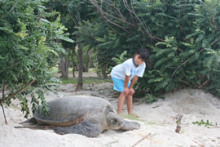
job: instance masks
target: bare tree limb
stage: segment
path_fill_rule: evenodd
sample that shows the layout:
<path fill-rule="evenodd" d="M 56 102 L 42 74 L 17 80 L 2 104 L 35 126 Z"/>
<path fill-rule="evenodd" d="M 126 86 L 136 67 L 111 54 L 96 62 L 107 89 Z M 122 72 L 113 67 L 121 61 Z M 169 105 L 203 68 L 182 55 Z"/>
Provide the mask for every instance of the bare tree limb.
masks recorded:
<path fill-rule="evenodd" d="M 150 132 L 149 134 L 148 134 L 144 137 L 138 141 L 133 145 L 131 146 L 134 147 L 136 146 L 145 139 L 149 137 L 151 134 Z"/>
<path fill-rule="evenodd" d="M 90 1 L 96 8 L 101 15 L 101 17 L 110 23 L 120 28 L 129 33 L 129 31 L 125 28 L 127 27 L 124 27 L 108 19 L 106 16 L 108 16 L 118 20 L 129 25 L 135 26 L 133 24 L 129 23 L 126 21 L 111 15 L 110 15 L 102 10 L 103 9 L 99 7 L 97 3 L 93 0 L 90 0 Z"/>
<path fill-rule="evenodd" d="M 136 25 L 135 24 L 130 23 L 127 21 L 126 20 L 125 17 L 122 14 L 118 8 L 115 8 L 119 12 L 119 16 L 121 16 L 122 18 L 119 18 L 112 15 L 111 15 L 105 12 L 101 9 L 104 14 L 108 16 L 111 17 L 124 23 L 125 23 L 131 26 L 136 27 Z M 108 4 L 108 3 L 107 3 Z M 114 7 L 113 8 L 114 8 Z"/>
<path fill-rule="evenodd" d="M 211 46 L 215 44 L 216 42 L 220 41 L 220 38 L 217 39 L 211 43 Z"/>
<path fill-rule="evenodd" d="M 7 124 L 7 121 L 5 113 L 4 108 L 2 104 L 2 102 L 0 102 L 0 104 L 2 108 L 3 113 L 5 121 L 5 124 Z"/>
<path fill-rule="evenodd" d="M 17 0 L 16 1 L 9 11 L 9 13 L 12 12 L 17 4 Z"/>
<path fill-rule="evenodd" d="M 16 92 L 9 95 L 10 96 L 4 97 L 2 98 L 1 102 L 3 102 L 7 99 L 9 99 L 14 97 L 18 94 L 19 94 L 25 90 L 31 85 L 33 85 L 31 84 L 37 80 L 33 80 L 31 81 L 24 86 L 23 88 Z"/>
<path fill-rule="evenodd" d="M 210 81 L 210 79 L 207 79 L 206 81 L 201 84 L 199 88 L 204 88 Z"/>
<path fill-rule="evenodd" d="M 0 104 L 2 108 L 3 113 L 5 121 L 5 124 L 7 124 L 7 121 L 4 109 L 3 105 L 2 105 L 5 100 L 8 99 L 12 98 L 18 94 L 19 94 L 29 87 L 35 80 L 33 80 L 31 81 L 24 86 L 23 88 L 16 92 L 9 95 L 10 96 L 5 97 L 5 92 L 4 94 L 5 90 L 5 83 L 3 80 L 3 86 L 2 95 L 2 99 L 0 99 Z"/>
<path fill-rule="evenodd" d="M 177 125 L 175 131 L 177 133 L 179 133 L 181 129 L 181 121 L 183 117 L 183 114 L 178 114 L 176 118 L 177 122 L 176 120 Z"/>
<path fill-rule="evenodd" d="M 123 20 L 127 20 L 125 18 L 119 9 L 113 4 L 111 4 L 106 1 L 104 2 L 109 5 L 115 9 L 118 13 L 118 14 Z M 117 13 L 116 12 L 116 14 L 117 14 Z"/>
<path fill-rule="evenodd" d="M 143 28 L 148 36 L 152 39 L 156 39 L 160 41 L 165 41 L 162 39 L 152 35 L 149 30 L 146 24 L 137 16 L 136 11 L 135 13 L 133 6 L 130 10 L 128 3 L 127 4 L 127 0 L 123 0 L 124 5 L 127 10 L 134 15 L 136 19 L 140 22 L 141 25 L 142 23 Z M 144 31 L 143 34 L 145 34 Z"/>
<path fill-rule="evenodd" d="M 5 96 L 4 91 L 5 93 L 5 81 L 3 79 L 3 84 L 2 95 L 2 99 L 0 100 L 0 104 L 2 108 L 3 113 L 5 121 L 5 124 L 7 124 L 7 121 L 4 109 L 3 104 L 2 106 L 3 101 L 1 100 L 3 100 Z"/>
<path fill-rule="evenodd" d="M 119 9 L 113 4 L 112 4 L 105 0 L 102 1 L 101 6 L 99 6 L 97 2 L 94 0 L 90 0 L 90 2 L 94 5 L 97 10 L 101 15 L 101 17 L 111 24 L 112 24 L 122 29 L 126 32 L 129 33 L 129 32 L 126 27 L 123 26 L 109 19 L 110 18 L 114 19 L 118 21 L 128 25 L 128 26 L 137 28 L 138 26 L 136 22 L 140 22 L 141 26 L 143 27 L 144 31 L 142 29 L 141 31 L 143 34 L 148 36 L 152 39 L 154 40 L 165 41 L 162 39 L 152 35 L 147 27 L 147 25 L 139 18 L 135 12 L 133 6 L 131 9 L 129 6 L 127 0 L 123 0 L 124 5 L 126 9 L 127 9 L 130 14 L 131 17 L 134 18 L 134 23 L 132 23 L 128 22 Z M 105 3 L 110 7 L 115 10 L 115 12 L 114 10 L 116 16 L 110 14 L 104 11 L 102 8 L 103 3 Z M 116 17 L 117 16 L 119 17 Z"/>

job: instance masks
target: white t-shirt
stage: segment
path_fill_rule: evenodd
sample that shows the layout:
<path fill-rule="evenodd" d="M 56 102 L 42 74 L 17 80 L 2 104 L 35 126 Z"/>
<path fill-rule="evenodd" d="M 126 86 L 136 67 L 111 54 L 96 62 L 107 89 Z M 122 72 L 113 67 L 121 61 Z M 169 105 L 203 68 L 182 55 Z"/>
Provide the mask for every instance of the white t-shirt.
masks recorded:
<path fill-rule="evenodd" d="M 121 64 L 117 65 L 112 69 L 111 74 L 112 77 L 120 79 L 125 80 L 125 76 L 130 76 L 130 80 L 132 80 L 135 75 L 139 77 L 143 77 L 143 76 L 145 69 L 146 65 L 147 64 L 143 63 L 136 67 L 134 63 L 133 58 L 131 58 L 127 60 Z"/>

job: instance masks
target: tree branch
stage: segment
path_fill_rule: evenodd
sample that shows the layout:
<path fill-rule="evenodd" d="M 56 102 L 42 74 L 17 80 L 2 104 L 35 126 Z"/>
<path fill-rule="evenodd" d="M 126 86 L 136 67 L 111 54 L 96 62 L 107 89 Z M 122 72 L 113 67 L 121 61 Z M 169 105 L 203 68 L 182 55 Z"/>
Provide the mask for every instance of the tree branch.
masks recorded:
<path fill-rule="evenodd" d="M 18 93 L 19 94 L 25 90 L 31 85 L 33 85 L 31 84 L 37 80 L 33 80 L 31 81 L 24 86 L 23 88 L 16 92 L 11 94 L 7 97 L 3 97 L 1 101 L 2 104 L 6 99 L 8 99 L 15 97 Z"/>
<path fill-rule="evenodd" d="M 3 104 L 2 106 L 3 101 L 2 101 L 5 96 L 4 92 L 5 90 L 5 80 L 3 80 L 3 84 L 2 95 L 2 99 L 0 99 L 0 104 L 2 108 L 3 113 L 5 121 L 5 124 L 7 124 L 7 121 L 4 109 Z"/>
<path fill-rule="evenodd" d="M 5 82 L 3 79 L 3 86 L 2 95 L 2 99 L 0 99 L 0 104 L 2 108 L 3 113 L 5 121 L 5 124 L 7 124 L 7 121 L 4 109 L 3 105 L 2 105 L 5 100 L 8 99 L 12 98 L 13 97 L 22 92 L 34 82 L 36 80 L 33 80 L 28 83 L 20 90 L 16 92 L 11 94 L 7 97 L 5 97 L 5 92 L 4 94 L 5 90 Z"/>
<path fill-rule="evenodd" d="M 176 68 L 172 75 L 172 77 L 173 77 L 178 69 L 185 64 L 193 57 L 196 55 L 194 53 L 194 55 L 190 57 Z M 200 53 L 206 49 L 202 49 L 198 52 Z"/>
<path fill-rule="evenodd" d="M 120 21 L 129 25 L 133 25 L 134 24 L 129 23 L 124 20 L 118 18 L 114 16 L 108 14 L 102 10 L 94 0 L 90 0 L 90 1 L 96 8 L 101 15 L 101 17 L 110 23 L 120 28 L 129 33 L 129 31 L 124 27 L 108 19 L 106 16 L 107 15 L 111 17 Z"/>
<path fill-rule="evenodd" d="M 217 39 L 211 43 L 211 47 L 213 45 L 220 40 L 220 38 Z"/>
<path fill-rule="evenodd" d="M 130 12 L 131 15 L 132 13 L 137 20 L 138 21 L 140 22 L 140 25 L 141 23 L 145 32 L 142 31 L 143 34 L 147 34 L 151 39 L 156 39 L 160 41 L 165 41 L 162 39 L 152 35 L 149 30 L 147 26 L 137 15 L 133 8 L 133 6 L 130 10 L 128 3 L 127 4 L 127 0 L 123 0 L 124 5 L 126 9 Z"/>
<path fill-rule="evenodd" d="M 16 1 L 9 11 L 9 13 L 13 11 L 13 10 L 17 4 L 17 0 Z"/>
<path fill-rule="evenodd" d="M 104 2 L 108 5 L 109 5 L 115 9 L 118 13 L 118 15 L 123 19 L 121 20 L 125 20 L 125 18 L 119 9 L 113 4 L 111 4 L 106 1 Z M 116 12 L 116 14 L 117 14 L 117 13 Z"/>
<path fill-rule="evenodd" d="M 5 124 L 7 124 L 7 121 L 5 113 L 4 108 L 2 104 L 2 101 L 0 104 L 2 108 L 3 113 L 5 121 Z"/>
<path fill-rule="evenodd" d="M 101 9 L 104 14 L 109 16 L 110 17 L 111 17 L 122 22 L 134 27 L 136 27 L 136 25 L 128 22 L 129 21 L 126 21 L 124 16 L 121 14 L 120 10 L 115 8 L 119 13 L 119 17 L 120 16 L 123 18 L 119 18 L 109 14 L 105 12 Z M 114 8 L 113 5 L 112 7 Z M 107 4 L 108 4 L 108 3 L 107 2 Z M 110 5 L 110 4 L 109 3 L 109 5 Z"/>
<path fill-rule="evenodd" d="M 143 140 L 149 138 L 147 137 L 151 136 L 151 133 L 148 134 L 141 139 L 133 145 L 131 146 L 133 147 L 137 146 L 137 145 L 143 141 Z"/>

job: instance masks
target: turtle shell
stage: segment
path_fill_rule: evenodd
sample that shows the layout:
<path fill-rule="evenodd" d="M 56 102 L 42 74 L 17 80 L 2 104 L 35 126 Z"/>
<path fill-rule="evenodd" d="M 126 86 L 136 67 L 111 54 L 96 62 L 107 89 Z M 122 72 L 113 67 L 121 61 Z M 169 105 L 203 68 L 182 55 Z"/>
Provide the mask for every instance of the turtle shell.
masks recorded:
<path fill-rule="evenodd" d="M 41 105 L 39 108 L 33 115 L 33 116 L 37 121 L 38 123 L 42 124 L 46 124 L 58 126 L 70 126 L 81 122 L 87 119 L 91 116 L 93 116 L 99 113 L 106 114 L 110 112 L 115 112 L 114 108 L 111 104 L 111 103 L 101 98 L 88 96 L 87 97 L 83 96 L 79 96 L 75 97 L 70 97 L 62 98 L 47 102 L 47 105 L 49 109 L 49 115 L 46 115 L 43 110 Z"/>

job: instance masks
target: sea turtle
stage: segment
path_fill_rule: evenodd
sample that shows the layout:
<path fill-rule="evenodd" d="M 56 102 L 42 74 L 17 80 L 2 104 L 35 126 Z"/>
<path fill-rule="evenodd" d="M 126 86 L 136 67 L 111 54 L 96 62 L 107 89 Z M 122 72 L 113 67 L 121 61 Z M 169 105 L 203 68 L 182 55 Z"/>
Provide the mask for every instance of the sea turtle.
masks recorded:
<path fill-rule="evenodd" d="M 89 97 L 83 97 L 77 96 L 79 97 L 70 97 L 62 98 L 47 102 L 47 105 L 50 111 L 49 115 L 45 114 L 41 106 L 33 115 L 33 119 L 35 119 L 38 124 L 55 126 L 54 129 L 55 132 L 61 134 L 67 134 L 71 133 L 84 135 L 88 137 L 95 137 L 102 133 L 103 131 L 108 130 L 125 130 L 123 131 L 129 130 L 138 129 L 140 128 L 140 124 L 136 122 L 133 122 L 125 120 L 120 116 L 116 112 L 114 108 L 111 103 L 101 98 L 88 96 Z"/>

